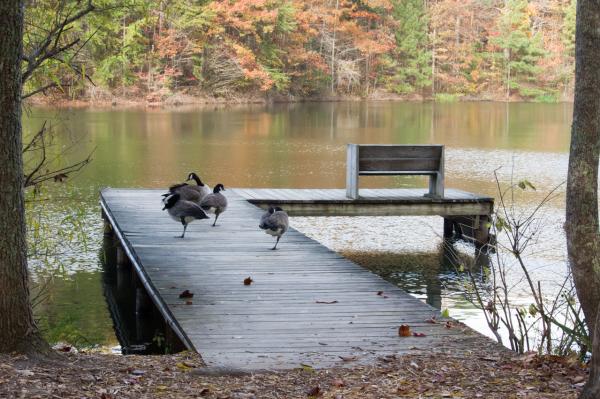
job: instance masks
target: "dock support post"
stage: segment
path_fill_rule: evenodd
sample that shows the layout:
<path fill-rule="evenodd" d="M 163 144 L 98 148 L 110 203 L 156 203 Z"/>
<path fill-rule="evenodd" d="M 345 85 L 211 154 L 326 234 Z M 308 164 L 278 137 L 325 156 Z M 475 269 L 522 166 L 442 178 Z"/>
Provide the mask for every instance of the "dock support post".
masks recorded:
<path fill-rule="evenodd" d="M 454 224 L 453 220 L 447 217 L 444 217 L 444 224 L 443 237 L 445 240 L 453 238 L 454 232 Z"/>
<path fill-rule="evenodd" d="M 153 305 L 152 301 L 150 297 L 143 286 L 138 286 L 140 287 L 136 287 L 136 317 L 151 315 L 153 310 Z"/>
<path fill-rule="evenodd" d="M 186 350 L 185 346 L 174 331 L 167 325 L 165 327 L 165 339 L 168 353 L 177 353 Z"/>
<path fill-rule="evenodd" d="M 474 215 L 472 216 L 466 216 L 444 217 L 444 226 L 443 237 L 446 241 L 450 239 L 459 240 L 465 238 L 473 243 L 478 251 L 485 247 L 490 241 L 490 227 L 489 223 L 492 218 L 488 215 Z"/>
<path fill-rule="evenodd" d="M 125 252 L 119 242 L 119 244 L 116 247 L 116 259 L 117 267 L 122 268 L 126 268 L 129 264 L 129 260 Z"/>
<path fill-rule="evenodd" d="M 490 219 L 490 215 L 478 215 L 475 220 L 473 227 L 473 236 L 475 241 L 476 249 L 481 250 L 490 240 L 490 224 L 489 226 Z"/>

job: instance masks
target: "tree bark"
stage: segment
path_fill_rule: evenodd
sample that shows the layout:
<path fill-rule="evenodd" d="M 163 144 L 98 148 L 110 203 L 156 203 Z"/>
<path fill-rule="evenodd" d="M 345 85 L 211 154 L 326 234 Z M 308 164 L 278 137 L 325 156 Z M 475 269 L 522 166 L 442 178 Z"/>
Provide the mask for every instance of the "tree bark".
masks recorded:
<path fill-rule="evenodd" d="M 593 351 L 590 377 L 581 398 L 600 398 L 600 336 L 594 332 L 600 330 L 596 324 L 600 321 L 598 312 L 600 301 L 600 244 L 598 202 L 598 166 L 600 150 L 600 0 L 577 0 L 575 95 L 567 187 L 566 220 L 565 226 L 569 261 L 578 296 L 593 343 Z"/>
<path fill-rule="evenodd" d="M 0 230 L 2 237 L 0 244 L 0 352 L 36 353 L 48 349 L 41 337 L 33 319 L 29 290 L 23 186 L 24 181 L 22 153 L 21 110 L 21 70 L 24 4 L 22 0 L 2 0 L 0 5 L 0 70 Z"/>

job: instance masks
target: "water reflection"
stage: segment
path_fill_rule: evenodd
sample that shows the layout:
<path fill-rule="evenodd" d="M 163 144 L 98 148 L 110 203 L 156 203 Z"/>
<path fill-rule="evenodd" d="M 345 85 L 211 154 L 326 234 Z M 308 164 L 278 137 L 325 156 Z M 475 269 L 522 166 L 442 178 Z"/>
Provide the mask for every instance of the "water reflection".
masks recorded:
<path fill-rule="evenodd" d="M 110 234 L 105 234 L 103 244 L 102 262 L 104 270 L 102 284 L 103 292 L 113 323 L 113 328 L 123 354 L 155 354 L 176 352 L 183 349 L 181 343 L 173 340 L 173 335 L 168 329 L 160 313 L 146 293 L 145 289 L 141 285 L 130 263 L 117 260 L 117 245 L 114 238 Z"/>
<path fill-rule="evenodd" d="M 379 275 L 409 293 L 424 300 L 428 304 L 437 309 L 442 309 L 446 299 L 451 297 L 457 301 L 457 294 L 462 293 L 467 282 L 465 274 L 460 272 L 465 267 L 471 267 L 474 275 L 481 283 L 485 283 L 487 270 L 490 260 L 489 255 L 480 253 L 476 255 L 467 255 L 458 251 L 456 247 L 450 242 L 442 242 L 435 252 L 419 253 L 375 252 L 355 252 L 351 251 L 343 252 L 344 256 Z"/>

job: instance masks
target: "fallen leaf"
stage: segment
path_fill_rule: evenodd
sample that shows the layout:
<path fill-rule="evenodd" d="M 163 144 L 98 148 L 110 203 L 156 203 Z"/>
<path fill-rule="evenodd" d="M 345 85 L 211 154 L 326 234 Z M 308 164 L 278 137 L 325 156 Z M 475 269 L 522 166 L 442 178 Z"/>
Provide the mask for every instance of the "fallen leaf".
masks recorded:
<path fill-rule="evenodd" d="M 53 347 L 53 349 L 54 349 L 61 352 L 71 352 L 73 348 L 72 346 L 65 344 L 58 344 Z"/>
<path fill-rule="evenodd" d="M 254 280 L 250 277 L 247 277 L 247 278 L 243 280 L 243 284 L 246 285 L 251 285 Z"/>
<path fill-rule="evenodd" d="M 180 293 L 179 298 L 191 298 L 195 295 L 193 293 L 188 290 L 184 290 L 184 291 Z"/>
<path fill-rule="evenodd" d="M 311 366 L 307 364 L 302 364 L 300 365 L 302 370 L 310 372 L 315 372 L 314 368 Z"/>
<path fill-rule="evenodd" d="M 337 300 L 329 301 L 321 301 L 317 300 L 316 303 L 321 304 L 334 304 L 339 302 Z"/>
<path fill-rule="evenodd" d="M 317 397 L 322 395 L 322 393 L 320 387 L 317 385 L 306 392 L 308 397 Z"/>
<path fill-rule="evenodd" d="M 180 362 L 176 364 L 177 368 L 178 368 L 183 371 L 188 371 L 194 367 L 191 367 L 187 364 L 184 362 Z"/>
<path fill-rule="evenodd" d="M 187 302 L 186 300 L 186 305 L 191 305 L 194 303 L 190 300 L 188 300 Z"/>
<path fill-rule="evenodd" d="M 500 360 L 500 358 L 492 357 L 480 357 L 478 358 L 484 361 L 496 362 Z M 512 368 L 512 367 L 513 366 L 509 367 Z"/>
<path fill-rule="evenodd" d="M 334 379 L 331 384 L 336 387 L 344 387 L 345 385 L 344 381 L 341 379 Z"/>
<path fill-rule="evenodd" d="M 412 336 L 413 335 L 415 337 L 425 337 L 426 335 L 426 334 L 419 332 L 413 332 Z"/>
<path fill-rule="evenodd" d="M 401 325 L 399 328 L 398 332 L 399 336 L 403 337 L 407 337 L 410 336 L 410 327 L 407 325 Z"/>

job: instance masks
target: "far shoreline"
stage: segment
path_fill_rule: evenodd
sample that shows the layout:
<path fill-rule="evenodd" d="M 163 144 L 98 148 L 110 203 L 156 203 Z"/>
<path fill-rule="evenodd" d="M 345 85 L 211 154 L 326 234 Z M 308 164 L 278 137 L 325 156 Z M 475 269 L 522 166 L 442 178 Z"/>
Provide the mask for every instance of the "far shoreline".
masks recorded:
<path fill-rule="evenodd" d="M 106 97 L 99 99 L 88 98 L 82 99 L 67 99 L 61 96 L 49 95 L 40 95 L 24 101 L 26 106 L 59 109 L 192 109 L 196 108 L 242 106 L 247 107 L 289 104 L 312 103 L 368 102 L 375 103 L 393 102 L 430 103 L 443 104 L 484 102 L 505 103 L 521 103 L 552 104 L 573 103 L 573 98 L 569 96 L 548 102 L 521 98 L 515 95 L 509 99 L 496 96 L 483 95 L 479 96 L 461 96 L 450 94 L 439 93 L 437 97 L 417 95 L 401 95 L 384 92 L 376 92 L 368 96 L 353 96 L 349 95 L 331 96 L 297 97 L 291 96 L 245 95 L 237 97 L 219 97 L 199 95 L 195 96 L 177 93 L 159 100 L 149 101 L 146 97 L 116 96 Z"/>

